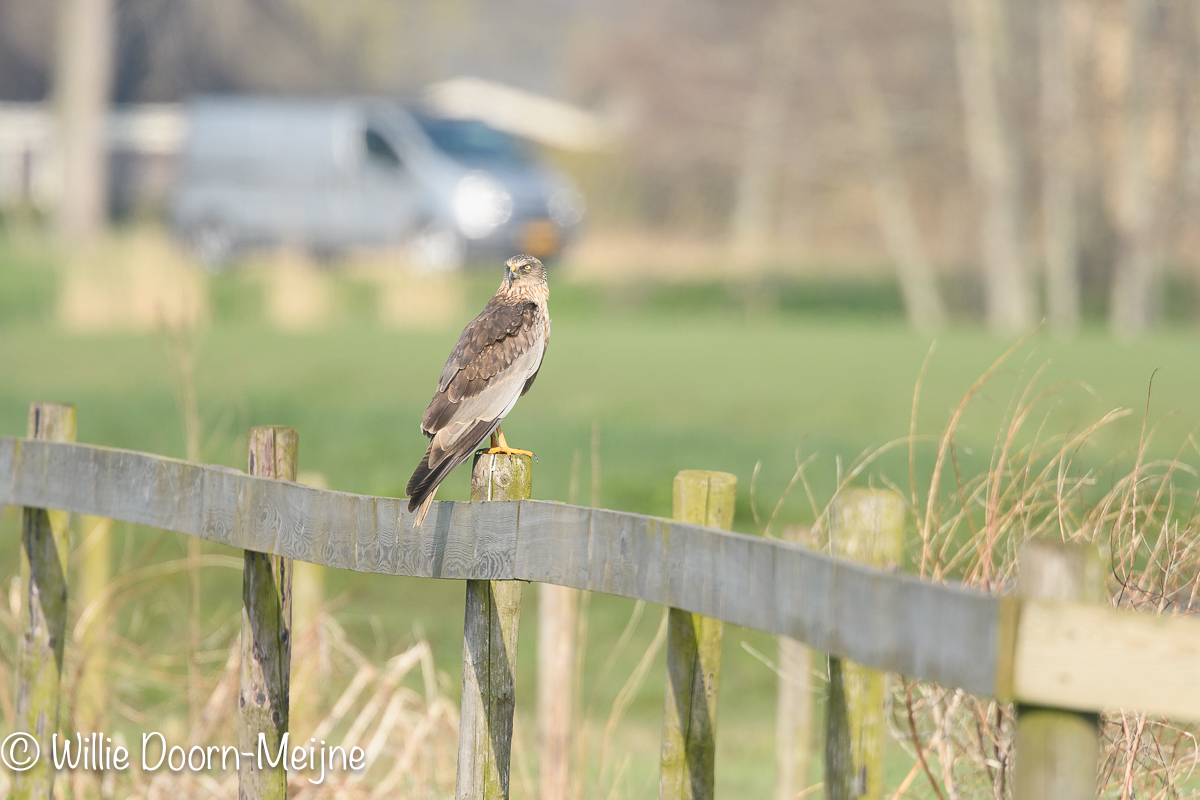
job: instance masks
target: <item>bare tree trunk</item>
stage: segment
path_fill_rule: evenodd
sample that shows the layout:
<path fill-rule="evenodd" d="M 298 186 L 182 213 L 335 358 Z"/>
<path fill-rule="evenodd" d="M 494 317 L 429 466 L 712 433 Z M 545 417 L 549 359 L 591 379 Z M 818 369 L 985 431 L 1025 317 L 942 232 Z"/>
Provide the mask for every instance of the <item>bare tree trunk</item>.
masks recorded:
<path fill-rule="evenodd" d="M 1040 37 L 1042 168 L 1042 231 L 1046 278 L 1047 311 L 1050 323 L 1059 332 L 1073 331 L 1078 327 L 1080 316 L 1080 286 L 1075 197 L 1077 140 L 1073 37 L 1069 17 L 1071 0 L 1040 0 Z"/>
<path fill-rule="evenodd" d="M 858 124 L 865 142 L 877 212 L 887 248 L 896 267 L 909 322 L 918 330 L 931 331 L 945 323 L 945 312 L 932 268 L 924 248 L 906 184 L 899 165 L 888 111 L 871 72 L 871 66 L 859 47 L 851 47 L 843 62 L 843 72 L 847 81 Z"/>
<path fill-rule="evenodd" d="M 1195 258 L 1195 246 L 1200 239 L 1189 223 L 1200 214 L 1200 9 L 1194 4 L 1184 4 L 1183 56 L 1181 66 L 1184 77 L 1182 89 L 1184 93 L 1181 114 L 1182 148 L 1179 192 L 1181 199 L 1175 214 L 1176 237 L 1182 258 L 1192 260 L 1192 280 L 1195 286 L 1192 293 L 1200 295 L 1200 263 Z M 1200 319 L 1200 308 L 1192 308 L 1193 319 Z"/>
<path fill-rule="evenodd" d="M 1165 20 L 1160 41 L 1161 62 L 1169 76 L 1165 81 L 1156 74 L 1150 81 L 1166 87 L 1152 129 L 1165 125 L 1171 131 L 1161 130 L 1149 137 L 1158 144 L 1151 147 L 1151 174 L 1159 211 L 1156 215 L 1154 239 L 1159 243 L 1155 248 L 1157 263 L 1186 263 L 1190 254 L 1187 249 L 1189 235 L 1194 233 L 1196 178 L 1200 165 L 1199 138 L 1196 129 L 1200 82 L 1200 41 L 1197 37 L 1200 12 L 1195 3 L 1184 3 L 1162 9 Z"/>
<path fill-rule="evenodd" d="M 1189 204 L 1200 202 L 1200 9 L 1194 4 L 1186 4 L 1185 9 L 1185 22 L 1188 26 L 1185 39 L 1183 69 L 1186 76 L 1185 88 L 1187 92 L 1185 103 L 1186 112 L 1184 170 L 1185 183 Z"/>
<path fill-rule="evenodd" d="M 760 257 L 771 233 L 772 209 L 777 193 L 786 110 L 786 92 L 796 65 L 804 7 L 795 0 L 778 0 L 764 20 L 759 83 L 751 98 L 746 117 L 745 136 L 732 216 L 732 237 L 735 254 L 747 261 Z"/>
<path fill-rule="evenodd" d="M 1118 248 L 1110 299 L 1110 326 L 1114 332 L 1127 336 L 1141 333 L 1153 322 L 1157 312 L 1157 259 L 1153 234 L 1154 212 L 1154 190 L 1149 161 L 1148 139 L 1154 92 L 1147 82 L 1147 42 L 1155 0 L 1127 0 L 1127 48 L 1126 55 L 1127 73 L 1122 104 L 1122 127 L 1118 181 L 1117 214 Z"/>
<path fill-rule="evenodd" d="M 60 148 L 62 160 L 62 183 L 57 212 L 60 234 L 69 241 L 82 241 L 94 236 L 105 226 L 107 205 L 107 173 L 106 120 L 111 90 L 113 39 L 113 0 L 60 0 L 57 64 L 54 89 L 59 121 Z"/>
<path fill-rule="evenodd" d="M 776 239 L 788 248 L 788 252 L 802 259 L 811 256 L 814 209 L 814 202 L 810 183 L 815 159 L 810 148 L 810 137 L 793 136 L 785 137 L 786 158 L 781 166 L 779 198 L 775 224 Z M 795 120 L 792 129 L 803 128 L 803 121 Z"/>
<path fill-rule="evenodd" d="M 1033 323 L 1034 308 L 1021 250 L 1019 233 L 1020 197 L 1017 179 L 1015 146 L 1003 120 L 1000 86 L 1002 57 L 1006 37 L 1002 0 L 951 0 L 955 25 L 957 60 L 971 170 L 981 204 L 981 247 L 988 324 L 992 330 L 1003 333 L 1019 332 Z"/>

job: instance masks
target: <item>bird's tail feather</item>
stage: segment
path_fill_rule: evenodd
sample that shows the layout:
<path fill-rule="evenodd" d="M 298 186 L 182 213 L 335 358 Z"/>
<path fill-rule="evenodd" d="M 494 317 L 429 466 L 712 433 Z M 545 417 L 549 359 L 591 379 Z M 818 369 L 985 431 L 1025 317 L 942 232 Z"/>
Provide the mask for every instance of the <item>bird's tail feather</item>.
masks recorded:
<path fill-rule="evenodd" d="M 480 420 L 454 442 L 437 464 L 431 467 L 429 463 L 430 452 L 433 447 L 432 442 L 410 478 L 406 488 L 409 498 L 408 510 L 417 512 L 414 518 L 414 527 L 419 527 L 423 522 L 439 485 L 453 469 L 467 460 L 483 440 L 489 435 L 497 422 Z"/>
<path fill-rule="evenodd" d="M 414 516 L 413 525 L 414 528 L 420 528 L 431 506 L 436 494 L 436 487 L 426 495 L 416 508 L 416 512 Z M 410 502 L 410 511 L 414 510 Z"/>

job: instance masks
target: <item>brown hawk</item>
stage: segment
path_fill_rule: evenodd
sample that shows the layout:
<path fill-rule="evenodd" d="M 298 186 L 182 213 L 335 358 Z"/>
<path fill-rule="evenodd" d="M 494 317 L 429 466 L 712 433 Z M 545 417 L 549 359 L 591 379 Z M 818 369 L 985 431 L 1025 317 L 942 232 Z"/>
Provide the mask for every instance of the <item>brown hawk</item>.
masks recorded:
<path fill-rule="evenodd" d="M 550 334 L 547 275 L 544 265 L 534 256 L 520 255 L 508 259 L 502 284 L 480 314 L 462 332 L 445 365 L 435 393 L 424 414 L 421 430 L 431 441 L 424 456 L 407 484 L 410 512 L 415 511 L 414 526 L 421 526 L 438 486 L 453 468 L 465 462 L 486 438 L 491 437 L 491 453 L 532 454 L 507 447 L 499 424 L 533 383 L 539 371 Z"/>

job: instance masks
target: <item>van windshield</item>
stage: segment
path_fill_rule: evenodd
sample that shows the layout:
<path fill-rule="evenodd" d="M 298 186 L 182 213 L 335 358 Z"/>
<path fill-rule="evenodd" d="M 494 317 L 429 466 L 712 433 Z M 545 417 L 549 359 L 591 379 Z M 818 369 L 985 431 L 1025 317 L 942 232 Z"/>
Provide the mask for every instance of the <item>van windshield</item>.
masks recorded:
<path fill-rule="evenodd" d="M 419 116 L 417 120 L 420 126 L 438 148 L 457 160 L 468 164 L 479 164 L 503 162 L 524 162 L 530 159 L 526 149 L 518 139 L 481 122 L 470 120 L 456 120 Z"/>

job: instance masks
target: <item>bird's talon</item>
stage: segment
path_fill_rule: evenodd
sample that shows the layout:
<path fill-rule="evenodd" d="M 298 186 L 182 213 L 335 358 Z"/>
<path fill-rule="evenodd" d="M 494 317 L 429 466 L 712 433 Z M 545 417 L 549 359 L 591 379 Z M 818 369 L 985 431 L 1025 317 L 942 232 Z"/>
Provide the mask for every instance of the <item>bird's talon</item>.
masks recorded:
<path fill-rule="evenodd" d="M 537 458 L 531 451 L 497 446 L 488 449 L 484 451 L 485 454 L 492 455 L 496 454 L 529 456 L 530 457 Z"/>

